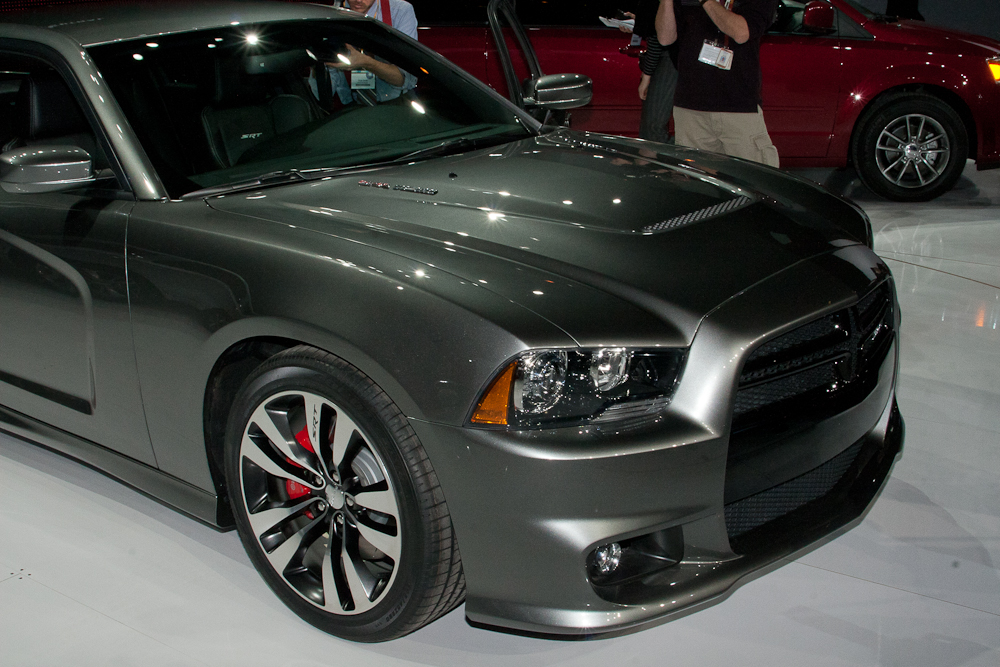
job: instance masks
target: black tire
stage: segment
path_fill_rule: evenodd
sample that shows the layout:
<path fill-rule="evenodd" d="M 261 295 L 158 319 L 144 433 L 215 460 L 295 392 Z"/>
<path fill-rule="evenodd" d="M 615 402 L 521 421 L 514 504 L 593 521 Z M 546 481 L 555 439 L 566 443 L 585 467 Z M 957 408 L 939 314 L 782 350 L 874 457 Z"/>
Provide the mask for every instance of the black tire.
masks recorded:
<path fill-rule="evenodd" d="M 246 378 L 230 413 L 226 432 L 225 457 L 228 491 L 240 538 L 254 566 L 279 598 L 300 617 L 322 630 L 347 639 L 369 642 L 391 640 L 417 629 L 456 607 L 464 599 L 465 585 L 458 548 L 447 507 L 436 476 L 417 437 L 399 410 L 377 385 L 357 369 L 338 358 L 310 347 L 298 346 L 272 357 Z"/>
<path fill-rule="evenodd" d="M 926 201 L 937 197 L 951 189 L 962 174 L 969 153 L 969 141 L 965 127 L 958 113 L 944 101 L 930 95 L 918 93 L 895 93 L 880 100 L 859 119 L 852 146 L 852 160 L 863 183 L 875 193 L 893 201 Z"/>

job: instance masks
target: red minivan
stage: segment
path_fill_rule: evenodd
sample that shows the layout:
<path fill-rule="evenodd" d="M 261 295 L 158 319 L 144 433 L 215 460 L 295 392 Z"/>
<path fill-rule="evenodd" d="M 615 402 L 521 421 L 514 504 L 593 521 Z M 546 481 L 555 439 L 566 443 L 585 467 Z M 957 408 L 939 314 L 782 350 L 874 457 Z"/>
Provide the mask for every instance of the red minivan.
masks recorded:
<path fill-rule="evenodd" d="M 850 0 L 780 1 L 777 16 L 762 44 L 763 98 L 766 121 L 784 167 L 854 165 L 866 186 L 891 200 L 928 200 L 950 189 L 971 157 L 981 169 L 1000 167 L 1000 41 L 879 15 Z M 638 67 L 627 36 L 600 23 L 598 16 L 614 16 L 623 0 L 495 0 L 412 0 L 420 22 L 419 39 L 516 102 L 523 101 L 515 83 L 545 73 L 574 72 L 593 78 L 593 103 L 572 112 L 571 125 L 577 129 L 635 136 L 639 127 Z M 513 8 L 531 43 L 516 39 L 518 30 L 501 10 Z M 497 50 L 497 34 L 503 34 L 506 47 Z"/>

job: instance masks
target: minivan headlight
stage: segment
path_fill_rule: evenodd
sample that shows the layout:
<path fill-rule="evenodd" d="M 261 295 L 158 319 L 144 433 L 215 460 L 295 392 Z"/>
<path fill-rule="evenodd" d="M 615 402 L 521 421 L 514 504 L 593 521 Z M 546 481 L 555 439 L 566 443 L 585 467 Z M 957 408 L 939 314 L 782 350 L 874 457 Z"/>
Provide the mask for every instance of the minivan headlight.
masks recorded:
<path fill-rule="evenodd" d="M 584 424 L 606 424 L 643 420 L 661 413 L 671 400 L 686 356 L 685 350 L 633 350 L 625 348 L 601 348 L 586 350 L 547 349 L 527 351 L 507 363 L 494 377 L 479 398 L 469 420 L 470 425 L 482 427 L 506 427 L 512 429 L 554 428 Z"/>

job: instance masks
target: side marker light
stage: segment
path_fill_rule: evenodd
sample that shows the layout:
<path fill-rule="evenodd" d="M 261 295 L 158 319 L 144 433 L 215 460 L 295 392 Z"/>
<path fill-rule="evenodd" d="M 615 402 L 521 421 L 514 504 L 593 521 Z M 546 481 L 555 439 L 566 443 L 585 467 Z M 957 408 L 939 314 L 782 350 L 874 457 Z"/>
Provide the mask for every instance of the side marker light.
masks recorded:
<path fill-rule="evenodd" d="M 496 378 L 487 390 L 477 406 L 475 411 L 471 418 L 471 423 L 495 425 L 507 425 L 509 404 L 514 375 L 517 363 L 510 364 L 504 372 Z"/>

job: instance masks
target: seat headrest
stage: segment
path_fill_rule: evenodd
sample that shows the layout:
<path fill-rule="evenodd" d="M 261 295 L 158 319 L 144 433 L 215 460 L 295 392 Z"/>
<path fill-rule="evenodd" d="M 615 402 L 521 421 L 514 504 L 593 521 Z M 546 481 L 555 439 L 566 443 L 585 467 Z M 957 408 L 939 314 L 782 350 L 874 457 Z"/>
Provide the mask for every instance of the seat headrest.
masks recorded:
<path fill-rule="evenodd" d="M 248 106 L 262 104 L 268 99 L 268 89 L 263 76 L 250 76 L 245 73 L 245 66 L 242 59 L 216 59 L 214 63 L 214 77 L 211 104 L 216 107 Z"/>
<path fill-rule="evenodd" d="M 80 109 L 79 104 L 62 78 L 56 72 L 47 72 L 42 74 L 32 75 L 26 79 L 19 90 L 17 106 L 21 134 L 30 141 L 75 134 L 92 132 L 90 126 Z"/>

